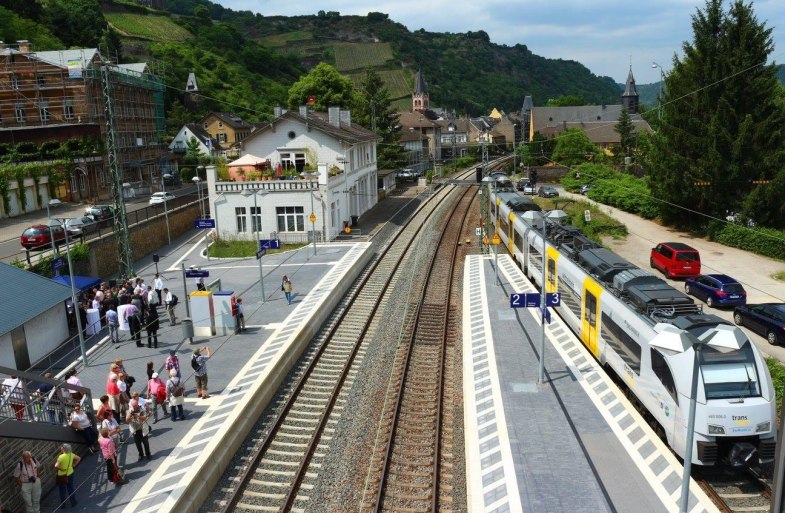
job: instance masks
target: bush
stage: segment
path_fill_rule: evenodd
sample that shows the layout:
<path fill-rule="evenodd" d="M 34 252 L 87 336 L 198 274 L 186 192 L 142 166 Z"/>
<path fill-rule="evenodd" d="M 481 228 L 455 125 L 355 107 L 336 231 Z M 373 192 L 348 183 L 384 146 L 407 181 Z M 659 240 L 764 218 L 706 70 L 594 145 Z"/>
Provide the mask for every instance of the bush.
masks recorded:
<path fill-rule="evenodd" d="M 610 167 L 598 164 L 584 164 L 575 168 L 566 176 L 562 178 L 561 183 L 567 191 L 578 192 L 581 185 L 591 184 L 592 188 L 588 194 L 590 198 L 601 203 L 638 215 L 646 219 L 651 219 L 659 215 L 659 206 L 652 197 L 647 178 L 637 178 L 631 175 L 616 171 Z"/>
<path fill-rule="evenodd" d="M 752 228 L 719 221 L 712 221 L 707 228 L 709 239 L 725 245 L 742 249 L 780 260 L 785 256 L 785 231 L 768 228 Z"/>

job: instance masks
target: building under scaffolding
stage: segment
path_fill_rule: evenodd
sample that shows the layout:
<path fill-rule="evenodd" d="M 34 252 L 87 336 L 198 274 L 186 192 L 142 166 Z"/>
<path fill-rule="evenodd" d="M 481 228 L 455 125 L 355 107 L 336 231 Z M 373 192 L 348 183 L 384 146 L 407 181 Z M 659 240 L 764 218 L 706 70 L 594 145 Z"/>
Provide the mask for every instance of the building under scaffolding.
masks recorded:
<path fill-rule="evenodd" d="M 165 165 L 166 147 L 163 143 L 165 125 L 164 84 L 160 74 L 153 73 L 146 63 L 114 64 L 107 62 L 96 49 L 86 49 L 34 52 L 26 41 L 18 41 L 14 48 L 0 42 L 0 142 L 15 145 L 24 142 L 40 145 L 46 141 L 93 140 L 92 149 L 74 159 L 74 171 L 69 179 L 58 191 L 58 198 L 71 200 L 108 199 L 111 194 L 112 179 L 110 175 L 107 141 L 108 127 L 104 94 L 108 89 L 112 96 L 117 164 L 121 181 L 148 190 L 155 183 L 160 183 L 161 165 Z M 107 76 L 111 87 L 105 88 L 103 81 Z"/>

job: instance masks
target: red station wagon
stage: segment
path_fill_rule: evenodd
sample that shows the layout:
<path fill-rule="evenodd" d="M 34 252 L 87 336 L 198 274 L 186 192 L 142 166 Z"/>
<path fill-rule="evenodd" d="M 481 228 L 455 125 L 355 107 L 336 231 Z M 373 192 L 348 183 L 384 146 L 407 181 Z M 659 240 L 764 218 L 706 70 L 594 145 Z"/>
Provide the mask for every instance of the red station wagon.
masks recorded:
<path fill-rule="evenodd" d="M 47 249 L 51 246 L 50 229 L 47 225 L 35 225 L 26 229 L 20 237 L 20 242 L 23 247 L 27 249 Z M 61 226 L 50 228 L 54 234 L 54 240 L 56 245 L 65 240 L 65 232 Z"/>
<path fill-rule="evenodd" d="M 686 244 L 678 242 L 667 242 L 659 244 L 651 250 L 650 261 L 651 268 L 656 268 L 663 272 L 668 278 L 686 278 L 697 277 L 701 272 L 700 254 L 697 250 Z"/>

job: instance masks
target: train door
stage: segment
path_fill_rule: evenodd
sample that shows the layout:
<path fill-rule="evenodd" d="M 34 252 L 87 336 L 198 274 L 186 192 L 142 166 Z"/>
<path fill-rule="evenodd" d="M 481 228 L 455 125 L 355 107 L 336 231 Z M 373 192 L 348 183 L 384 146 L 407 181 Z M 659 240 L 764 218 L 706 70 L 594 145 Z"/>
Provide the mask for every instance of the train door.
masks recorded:
<path fill-rule="evenodd" d="M 582 340 L 586 346 L 595 357 L 599 357 L 599 317 L 600 305 L 599 300 L 602 289 L 598 284 L 586 278 L 584 285 L 582 311 L 582 323 L 581 336 Z"/>
<path fill-rule="evenodd" d="M 558 292 L 558 283 L 557 264 L 556 264 L 559 254 L 555 247 L 549 246 L 546 253 L 546 278 L 545 293 L 551 293 Z"/>
<path fill-rule="evenodd" d="M 507 227 L 508 229 L 508 249 L 514 260 L 517 260 L 516 255 L 516 250 L 515 241 L 516 235 L 514 227 L 515 221 L 515 217 L 514 213 L 510 212 L 508 218 L 508 223 Z M 523 263 L 524 262 L 520 262 L 522 267 Z"/>

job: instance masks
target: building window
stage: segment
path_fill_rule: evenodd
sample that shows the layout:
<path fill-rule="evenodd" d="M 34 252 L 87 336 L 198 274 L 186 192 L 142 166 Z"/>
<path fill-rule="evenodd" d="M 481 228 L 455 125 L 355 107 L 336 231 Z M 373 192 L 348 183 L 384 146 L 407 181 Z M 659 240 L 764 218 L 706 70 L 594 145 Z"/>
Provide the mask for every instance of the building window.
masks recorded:
<path fill-rule="evenodd" d="M 245 233 L 247 230 L 247 222 L 246 211 L 245 207 L 235 207 L 236 221 L 237 233 Z"/>
<path fill-rule="evenodd" d="M 18 78 L 16 75 L 12 75 L 11 78 L 11 88 L 15 90 L 19 89 L 19 83 Z"/>
<path fill-rule="evenodd" d="M 25 121 L 25 114 L 24 105 L 23 103 L 20 103 L 16 104 L 15 109 L 16 121 L 19 123 L 24 123 Z"/>
<path fill-rule="evenodd" d="M 64 119 L 68 120 L 73 119 L 74 115 L 73 108 L 73 99 L 67 96 L 64 100 Z"/>
<path fill-rule="evenodd" d="M 252 224 L 252 231 L 257 232 L 261 232 L 261 207 L 250 207 L 251 216 Z"/>
<path fill-rule="evenodd" d="M 41 101 L 39 105 L 39 112 L 41 120 L 42 121 L 49 121 L 51 116 L 50 117 L 50 112 L 48 108 L 48 102 L 46 101 Z"/>
<path fill-rule="evenodd" d="M 305 226 L 304 207 L 276 207 L 278 232 L 305 232 Z"/>
<path fill-rule="evenodd" d="M 217 139 L 219 143 L 226 143 L 227 141 L 227 137 L 225 133 L 219 133 Z"/>
<path fill-rule="evenodd" d="M 45 78 L 43 74 L 37 74 L 36 77 L 38 87 L 44 87 L 46 84 Z"/>

